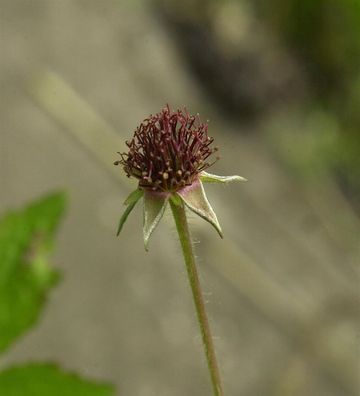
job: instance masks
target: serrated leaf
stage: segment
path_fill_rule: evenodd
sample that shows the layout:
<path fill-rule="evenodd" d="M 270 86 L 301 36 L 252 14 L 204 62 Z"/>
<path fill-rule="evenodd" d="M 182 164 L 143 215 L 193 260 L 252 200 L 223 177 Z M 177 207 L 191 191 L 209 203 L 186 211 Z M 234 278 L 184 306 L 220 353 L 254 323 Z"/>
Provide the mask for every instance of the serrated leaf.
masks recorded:
<path fill-rule="evenodd" d="M 119 222 L 116 235 L 118 236 L 120 233 L 129 215 L 135 206 L 138 201 L 143 195 L 143 191 L 139 189 L 136 189 L 131 193 L 125 201 L 123 204 L 128 205 L 120 219 Z"/>
<path fill-rule="evenodd" d="M 65 198 L 63 194 L 57 193 L 41 199 L 20 211 L 7 214 L 0 219 L 0 352 L 4 350 L 18 337 L 34 323 L 42 309 L 48 290 L 55 284 L 59 274 L 48 265 L 47 259 L 51 246 L 52 238 L 65 207 Z"/>
<path fill-rule="evenodd" d="M 57 366 L 50 364 L 30 364 L 25 366 L 11 368 L 0 372 L 0 395 L 3 396 L 114 396 L 115 392 L 113 388 L 106 384 L 102 384 L 85 380 L 78 376 L 61 370 Z"/>
<path fill-rule="evenodd" d="M 148 191 L 145 191 L 144 196 L 144 206 L 143 229 L 143 235 L 144 239 L 145 249 L 148 250 L 149 239 L 152 233 L 160 221 L 164 213 L 167 203 L 169 199 L 169 195 L 164 193 L 156 193 Z"/>
<path fill-rule="evenodd" d="M 247 181 L 247 179 L 243 177 L 237 175 L 227 176 L 221 176 L 208 173 L 204 171 L 200 173 L 200 179 L 202 182 L 213 183 L 226 183 L 234 181 Z"/>
<path fill-rule="evenodd" d="M 195 213 L 213 225 L 216 230 L 219 234 L 222 239 L 223 236 L 222 231 L 216 215 L 209 202 L 207 198 L 203 187 L 201 181 L 197 181 L 190 186 L 178 191 L 177 193 L 181 198 L 184 202 L 187 207 Z"/>

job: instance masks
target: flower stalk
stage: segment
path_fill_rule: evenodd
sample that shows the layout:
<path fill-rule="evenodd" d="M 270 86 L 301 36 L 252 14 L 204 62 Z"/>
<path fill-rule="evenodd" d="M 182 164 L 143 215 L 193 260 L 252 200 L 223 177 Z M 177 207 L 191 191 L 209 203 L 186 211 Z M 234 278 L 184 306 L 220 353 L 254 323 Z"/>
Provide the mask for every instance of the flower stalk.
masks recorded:
<path fill-rule="evenodd" d="M 203 344 L 210 373 L 214 396 L 222 396 L 224 395 L 218 366 L 215 351 L 205 307 L 204 301 L 201 290 L 201 287 L 197 271 L 195 259 L 184 205 L 182 201 L 177 203 L 170 199 L 170 204 L 180 241 L 192 293 L 195 306 Z"/>

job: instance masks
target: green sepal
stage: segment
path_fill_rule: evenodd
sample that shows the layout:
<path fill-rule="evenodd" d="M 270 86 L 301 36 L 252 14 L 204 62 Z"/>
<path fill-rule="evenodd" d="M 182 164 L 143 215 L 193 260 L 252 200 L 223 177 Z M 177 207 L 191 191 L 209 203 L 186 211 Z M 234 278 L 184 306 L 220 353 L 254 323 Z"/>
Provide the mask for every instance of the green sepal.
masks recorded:
<path fill-rule="evenodd" d="M 153 232 L 160 221 L 165 211 L 167 203 L 169 199 L 169 194 L 163 193 L 158 193 L 150 191 L 145 191 L 144 196 L 144 202 L 143 231 L 144 243 L 146 252 L 148 249 L 148 245 L 150 237 Z"/>
<path fill-rule="evenodd" d="M 224 176 L 214 175 L 204 171 L 200 173 L 200 179 L 202 182 L 213 183 L 226 183 L 234 181 L 247 181 L 247 179 L 243 177 L 236 175 L 228 176 Z"/>
<path fill-rule="evenodd" d="M 170 196 L 170 201 L 177 206 L 181 206 L 183 202 L 182 198 L 176 193 L 175 193 Z"/>
<path fill-rule="evenodd" d="M 200 180 L 195 182 L 190 186 L 178 191 L 177 193 L 183 201 L 188 208 L 214 226 L 214 227 L 219 234 L 222 239 L 223 237 L 221 227 L 219 223 L 216 215 L 209 202 L 207 198 L 202 184 Z"/>
<path fill-rule="evenodd" d="M 129 205 L 134 203 L 136 204 L 139 199 L 143 196 L 143 190 L 142 190 L 138 188 L 135 190 L 128 196 L 124 202 L 124 205 Z"/>
<path fill-rule="evenodd" d="M 124 203 L 126 205 L 128 205 L 120 219 L 116 235 L 118 236 L 120 233 L 122 229 L 125 222 L 126 222 L 127 218 L 135 206 L 136 204 L 143 195 L 143 190 L 137 189 L 136 189 L 128 196 Z"/>

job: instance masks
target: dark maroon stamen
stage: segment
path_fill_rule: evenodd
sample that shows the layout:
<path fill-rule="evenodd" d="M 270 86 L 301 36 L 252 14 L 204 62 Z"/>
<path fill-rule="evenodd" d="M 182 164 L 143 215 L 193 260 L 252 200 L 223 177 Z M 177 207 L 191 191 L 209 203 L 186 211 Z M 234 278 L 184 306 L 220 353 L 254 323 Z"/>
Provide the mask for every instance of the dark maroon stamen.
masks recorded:
<path fill-rule="evenodd" d="M 168 105 L 159 113 L 144 120 L 136 130 L 131 141 L 125 142 L 129 149 L 129 153 L 120 153 L 121 159 L 113 163 L 117 165 L 122 164 L 128 177 L 133 176 L 137 178 L 141 187 L 151 189 L 155 191 L 176 191 L 187 185 L 191 185 L 197 178 L 199 173 L 213 164 L 218 158 L 211 163 L 207 161 L 208 157 L 218 149 L 210 147 L 214 140 L 208 136 L 208 125 L 200 121 L 199 117 L 189 115 L 186 110 L 179 110 L 172 112 Z"/>

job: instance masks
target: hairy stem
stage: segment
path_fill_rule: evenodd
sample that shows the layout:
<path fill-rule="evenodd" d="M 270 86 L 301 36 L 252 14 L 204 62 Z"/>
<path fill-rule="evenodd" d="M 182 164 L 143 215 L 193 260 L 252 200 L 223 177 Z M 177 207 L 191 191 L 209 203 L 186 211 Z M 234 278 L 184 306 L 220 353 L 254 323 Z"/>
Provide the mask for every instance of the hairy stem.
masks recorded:
<path fill-rule="evenodd" d="M 196 310 L 207 361 L 213 388 L 213 394 L 216 396 L 223 396 L 224 394 L 222 388 L 221 381 L 211 334 L 200 284 L 197 272 L 195 258 L 192 246 L 191 240 L 184 204 L 178 205 L 170 200 L 170 204 L 175 221 L 183 253 L 188 275 Z"/>

